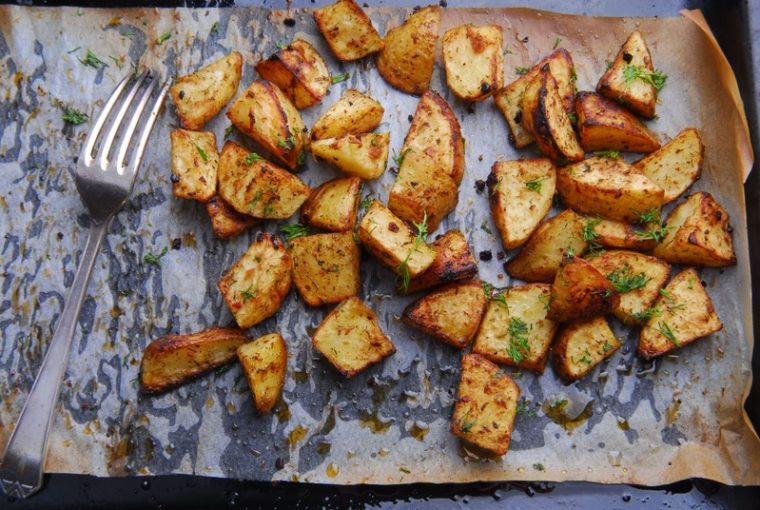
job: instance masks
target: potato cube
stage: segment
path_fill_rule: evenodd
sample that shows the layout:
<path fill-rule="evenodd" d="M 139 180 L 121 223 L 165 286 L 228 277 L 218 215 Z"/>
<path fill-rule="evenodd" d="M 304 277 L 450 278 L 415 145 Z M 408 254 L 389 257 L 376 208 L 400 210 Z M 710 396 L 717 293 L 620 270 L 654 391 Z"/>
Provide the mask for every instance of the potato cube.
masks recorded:
<path fill-rule="evenodd" d="M 592 371 L 594 367 L 615 353 L 620 348 L 621 343 L 614 335 L 604 317 L 597 317 L 586 322 L 576 322 L 566 325 L 560 333 L 553 349 L 553 360 L 554 368 L 558 375 L 568 382 L 574 381 L 581 378 Z"/>
<path fill-rule="evenodd" d="M 682 131 L 674 138 L 658 150 L 635 163 L 634 166 L 656 184 L 664 189 L 664 203 L 670 202 L 676 199 L 690 187 L 701 175 L 704 149 L 698 131 L 691 127 Z"/>
<path fill-rule="evenodd" d="M 602 151 L 611 150 L 649 153 L 660 148 L 658 137 L 646 127 L 635 115 L 616 103 L 598 94 L 590 92 L 580 92 L 576 97 L 576 112 L 578 121 L 577 125 L 581 146 L 587 151 Z"/>
<path fill-rule="evenodd" d="M 444 34 L 442 42 L 442 51 L 447 83 L 452 92 L 459 98 L 470 101 L 480 101 L 485 99 L 503 86 L 504 68 L 503 41 L 503 31 L 501 26 L 495 25 L 476 26 L 469 24 L 458 26 L 450 29 Z"/>
<path fill-rule="evenodd" d="M 435 253 L 435 260 L 426 270 L 416 277 L 411 279 L 407 289 L 403 289 L 398 281 L 396 289 L 399 294 L 408 294 L 440 286 L 444 284 L 471 279 L 477 275 L 478 271 L 477 263 L 470 247 L 462 231 L 450 230 L 436 239 L 431 245 Z"/>
<path fill-rule="evenodd" d="M 387 163 L 390 139 L 389 133 L 384 133 L 368 133 L 356 135 L 349 134 L 338 138 L 330 138 L 312 141 L 310 147 L 313 156 L 318 160 L 323 160 L 335 166 L 345 173 L 354 176 L 367 180 L 378 179 L 385 171 Z"/>
<path fill-rule="evenodd" d="M 170 135 L 171 141 L 172 169 L 173 194 L 177 197 L 207 202 L 216 194 L 217 180 L 217 171 L 219 156 L 216 147 L 216 139 L 214 133 L 190 131 L 182 129 L 177 129 L 172 131 Z"/>
<path fill-rule="evenodd" d="M 284 383 L 287 370 L 287 362 L 288 354 L 286 344 L 279 333 L 273 333 L 261 337 L 252 342 L 242 344 L 237 350 L 237 354 L 252 392 L 257 410 L 262 414 L 268 413 L 280 398 Z"/>
<path fill-rule="evenodd" d="M 590 242 L 595 242 L 599 245 L 605 248 L 618 249 L 625 249 L 639 251 L 649 251 L 653 249 L 657 242 L 651 237 L 646 235 L 646 232 L 640 227 L 621 222 L 599 218 L 587 218 L 584 228 L 584 234 Z"/>
<path fill-rule="evenodd" d="M 212 229 L 216 237 L 220 239 L 228 239 L 236 236 L 257 223 L 257 219 L 239 213 L 220 197 L 218 195 L 211 198 L 206 204 L 207 212 L 211 220 Z"/>
<path fill-rule="evenodd" d="M 367 133 L 372 131 L 380 125 L 384 114 L 384 109 L 381 104 L 372 98 L 354 89 L 348 89 L 343 94 L 329 109 L 322 114 L 312 127 L 311 132 L 311 140 L 318 140 L 341 137 L 346 135 Z"/>
<path fill-rule="evenodd" d="M 578 257 L 566 255 L 556 275 L 552 288 L 549 309 L 547 316 L 551 319 L 560 322 L 580 321 L 587 320 L 595 316 L 607 314 L 619 306 L 620 297 L 618 292 L 610 281 L 596 268 L 587 261 Z"/>
<path fill-rule="evenodd" d="M 305 201 L 301 210 L 301 218 L 303 222 L 320 229 L 337 232 L 352 231 L 355 225 L 362 185 L 361 179 L 357 177 L 350 177 L 346 178 L 337 178 L 326 182 L 313 190 L 309 198 Z"/>
<path fill-rule="evenodd" d="M 360 249 L 354 241 L 352 232 L 320 234 L 296 238 L 291 241 L 291 254 L 293 261 L 294 282 L 299 294 L 309 306 L 319 306 L 329 303 L 337 303 L 360 292 L 361 288 L 360 273 Z"/>
<path fill-rule="evenodd" d="M 383 49 L 384 43 L 364 11 L 352 0 L 339 0 L 332 4 L 315 10 L 313 15 L 318 28 L 337 58 L 342 61 L 350 61 L 357 60 Z"/>

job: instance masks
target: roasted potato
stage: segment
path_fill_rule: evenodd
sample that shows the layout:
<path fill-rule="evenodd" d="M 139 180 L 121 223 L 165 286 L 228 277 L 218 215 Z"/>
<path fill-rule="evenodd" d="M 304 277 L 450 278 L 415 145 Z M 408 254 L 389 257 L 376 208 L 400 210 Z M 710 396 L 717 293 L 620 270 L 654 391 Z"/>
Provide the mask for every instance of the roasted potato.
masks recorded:
<path fill-rule="evenodd" d="M 622 104 L 643 117 L 650 119 L 655 116 L 658 89 L 654 85 L 651 79 L 643 79 L 655 72 L 650 52 L 642 33 L 637 30 L 632 32 L 619 51 L 615 59 L 599 81 L 596 88 L 599 93 L 612 100 Z M 645 74 L 644 78 L 635 78 L 640 74 Z"/>
<path fill-rule="evenodd" d="M 469 101 L 480 101 L 485 99 L 503 86 L 504 68 L 503 39 L 503 31 L 501 26 L 495 25 L 476 26 L 469 24 L 458 26 L 450 29 L 444 34 L 442 42 L 442 51 L 447 83 L 452 92 L 459 98 Z"/>
<path fill-rule="evenodd" d="M 189 335 L 170 335 L 152 341 L 143 352 L 140 371 L 140 389 L 142 393 L 155 394 L 168 390 L 229 362 L 234 359 L 236 348 L 247 341 L 244 331 L 237 328 L 212 328 Z"/>
<path fill-rule="evenodd" d="M 312 235 L 291 240 L 291 254 L 293 261 L 293 281 L 300 295 L 307 304 L 314 307 L 330 303 L 337 303 L 360 292 L 361 288 L 360 271 L 360 249 L 354 241 L 352 231 Z"/>
<path fill-rule="evenodd" d="M 665 285 L 670 274 L 670 266 L 657 258 L 634 252 L 614 250 L 603 253 L 596 257 L 589 259 L 590 263 L 602 273 L 613 285 L 620 296 L 619 304 L 613 308 L 612 312 L 622 322 L 629 325 L 636 325 L 641 323 L 652 305 L 658 297 L 660 289 Z"/>
<path fill-rule="evenodd" d="M 385 47 L 378 55 L 377 68 L 382 77 L 392 86 L 406 93 L 418 95 L 428 89 L 433 71 L 440 18 L 440 8 L 436 6 L 428 6 L 412 14 L 401 26 L 388 30 L 384 38 Z"/>
<path fill-rule="evenodd" d="M 184 128 L 192 130 L 200 130 L 210 120 L 218 114 L 234 95 L 237 90 L 241 77 L 243 60 L 240 52 L 234 51 L 228 55 L 205 66 L 193 73 L 178 78 L 170 90 L 180 123 Z"/>
<path fill-rule="evenodd" d="M 569 53 L 563 48 L 559 48 L 536 64 L 525 74 L 505 87 L 494 93 L 494 101 L 497 107 L 505 117 L 511 133 L 510 142 L 517 148 L 524 148 L 533 142 L 533 136 L 525 129 L 522 119 L 522 98 L 528 84 L 539 74 L 546 64 L 548 63 L 550 72 L 557 82 L 557 86 L 563 105 L 568 113 L 574 110 L 575 84 L 575 74 L 573 61 Z"/>
<path fill-rule="evenodd" d="M 559 214 L 548 219 L 541 223 L 525 244 L 521 252 L 509 261 L 506 267 L 507 271 L 512 277 L 531 282 L 551 282 L 555 276 L 565 253 L 570 250 L 578 256 L 582 255 L 588 248 L 588 244 L 583 235 L 584 218 L 568 209 Z"/>
<path fill-rule="evenodd" d="M 289 292 L 292 281 L 292 258 L 280 240 L 267 233 L 258 232 L 254 241 L 242 257 L 222 276 L 217 285 L 228 307 L 241 328 L 249 328 L 261 322 L 275 313 Z"/>
<path fill-rule="evenodd" d="M 615 336 L 604 317 L 600 316 L 585 322 L 574 322 L 565 326 L 560 333 L 552 349 L 554 370 L 564 381 L 571 382 L 581 378 L 592 371 L 594 367 L 615 353 L 620 348 L 621 343 Z"/>
<path fill-rule="evenodd" d="M 477 263 L 464 235 L 460 230 L 451 230 L 438 237 L 430 246 L 435 250 L 435 260 L 425 271 L 410 280 L 408 287 L 404 288 L 397 282 L 396 290 L 400 294 L 408 294 L 436 287 L 445 284 L 470 279 L 476 276 L 478 272 Z"/>
<path fill-rule="evenodd" d="M 653 209 L 659 209 L 663 201 L 664 191 L 638 170 L 620 158 L 600 157 L 594 157 L 560 168 L 557 174 L 557 191 L 565 204 L 578 212 L 593 215 L 600 215 L 606 218 L 626 222 L 633 222 L 638 220 L 641 212 Z"/>
<path fill-rule="evenodd" d="M 494 362 L 500 363 L 543 374 L 547 361 L 549 351 L 557 326 L 555 322 L 547 318 L 551 288 L 548 284 L 528 284 L 499 291 L 495 298 L 489 297 L 488 309 L 481 323 L 473 345 L 472 353 L 482 355 Z"/>
<path fill-rule="evenodd" d="M 508 450 L 517 410 L 520 394 L 520 388 L 509 376 L 501 372 L 498 366 L 476 354 L 465 354 L 462 358 L 462 367 L 458 391 L 458 398 L 455 405 L 451 426 L 452 433 L 463 440 L 496 455 L 504 455 Z"/>
<path fill-rule="evenodd" d="M 721 330 L 723 326 L 714 308 L 712 301 L 703 286 L 696 270 L 689 268 L 676 275 L 665 288 L 655 306 L 651 317 L 641 329 L 637 354 L 645 358 L 657 357 L 689 344 L 701 338 Z"/>
<path fill-rule="evenodd" d="M 310 147 L 313 156 L 318 160 L 324 160 L 335 166 L 347 174 L 368 180 L 377 179 L 385 172 L 387 163 L 390 139 L 389 132 L 383 133 L 368 133 L 356 135 L 351 134 L 336 138 L 330 138 L 312 141 Z"/>
<path fill-rule="evenodd" d="M 714 199 L 710 193 L 699 192 L 692 195 L 671 211 L 666 223 L 666 236 L 654 249 L 653 254 L 671 263 L 715 267 L 732 265 L 737 262 L 729 227 L 729 215 Z"/>
<path fill-rule="evenodd" d="M 567 111 L 564 106 L 558 83 L 551 73 L 549 65 L 545 64 L 543 69 L 526 85 L 521 103 L 522 119 L 523 126 L 531 135 L 541 152 L 552 159 L 564 161 L 580 161 L 586 156 L 577 138 Z"/>
<path fill-rule="evenodd" d="M 491 212 L 495 223 L 500 232 L 504 246 L 508 251 L 524 244 L 551 208 L 556 185 L 556 166 L 548 159 L 535 159 L 533 160 L 498 161 L 494 164 L 487 179 Z"/>
<path fill-rule="evenodd" d="M 269 413 L 280 398 L 284 383 L 287 370 L 287 361 L 288 355 L 286 343 L 279 333 L 272 333 L 259 338 L 252 342 L 244 343 L 238 347 L 237 354 L 252 392 L 257 410 L 262 414 Z"/>
<path fill-rule="evenodd" d="M 217 180 L 217 172 L 219 157 L 216 146 L 216 138 L 214 133 L 191 131 L 177 128 L 170 133 L 171 143 L 172 171 L 173 194 L 177 197 L 197 200 L 203 202 L 207 202 L 216 194 Z"/>
<path fill-rule="evenodd" d="M 595 316 L 607 314 L 618 307 L 620 303 L 620 296 L 615 287 L 597 268 L 587 261 L 579 257 L 566 255 L 557 273 L 551 289 L 551 295 L 547 317 L 558 322 L 580 321 L 587 320 Z"/>
<path fill-rule="evenodd" d="M 258 154 L 229 141 L 223 147 L 218 169 L 219 195 L 238 212 L 259 218 L 276 219 L 286 219 L 293 215 L 310 195 L 311 189 L 296 176 L 262 158 Z"/>
<path fill-rule="evenodd" d="M 311 44 L 301 39 L 297 39 L 288 46 L 279 50 L 268 58 L 259 62 L 255 68 L 261 78 L 277 85 L 295 106 L 299 110 L 312 106 L 320 102 L 327 92 L 332 81 L 330 73 L 322 57 Z"/>
<path fill-rule="evenodd" d="M 408 287 L 409 279 L 417 277 L 432 265 L 436 256 L 436 252 L 420 235 L 416 235 L 406 224 L 379 201 L 374 200 L 359 224 L 358 238 L 362 245 L 381 262 L 393 270 Z"/>
<path fill-rule="evenodd" d="M 655 239 L 646 235 L 645 231 L 639 227 L 629 224 L 621 222 L 599 218 L 587 218 L 584 230 L 584 234 L 588 239 L 590 243 L 595 242 L 599 245 L 605 248 L 618 249 L 625 249 L 637 251 L 649 251 L 653 249 L 656 244 Z"/>
<path fill-rule="evenodd" d="M 364 11 L 352 0 L 338 0 L 333 4 L 314 10 L 313 15 L 318 28 L 327 42 L 336 57 L 342 61 L 350 61 L 357 60 L 383 49 L 384 43 Z"/>
<path fill-rule="evenodd" d="M 384 109 L 380 103 L 368 96 L 354 89 L 348 89 L 329 109 L 322 114 L 312 127 L 311 132 L 311 140 L 319 140 L 333 138 L 337 138 L 351 134 L 359 134 L 371 132 L 379 126 L 384 114 Z"/>
<path fill-rule="evenodd" d="M 402 166 L 391 190 L 388 200 L 388 208 L 400 218 L 411 223 L 426 223 L 428 231 L 434 232 L 445 217 L 456 208 L 458 197 L 458 186 L 453 180 L 439 170 L 420 161 L 428 157 L 419 153 L 409 153 L 404 157 L 415 161 Z"/>
<path fill-rule="evenodd" d="M 348 378 L 352 377 L 396 352 L 394 345 L 382 331 L 375 313 L 357 297 L 351 297 L 342 302 L 327 315 L 315 332 L 312 339 L 313 346 L 341 373 Z"/>
<path fill-rule="evenodd" d="M 211 221 L 213 231 L 216 237 L 220 239 L 228 239 L 236 236 L 257 223 L 257 220 L 248 215 L 244 215 L 239 213 L 220 197 L 218 195 L 211 198 L 206 204 L 206 209 Z"/>
<path fill-rule="evenodd" d="M 576 104 L 577 125 L 581 147 L 587 151 L 604 151 L 611 150 L 650 153 L 660 148 L 660 143 L 656 135 L 647 128 L 635 115 L 613 101 L 593 92 L 579 92 L 576 97 Z"/>
<path fill-rule="evenodd" d="M 483 283 L 479 280 L 472 280 L 467 282 L 455 283 L 439 289 L 409 304 L 403 312 L 402 319 L 404 323 L 459 349 L 465 348 L 477 331 L 486 306 L 487 301 L 483 287 Z"/>
<path fill-rule="evenodd" d="M 239 99 L 234 100 L 226 115 L 239 131 L 252 138 L 276 158 L 285 164 L 288 168 L 293 169 L 305 162 L 308 136 L 306 127 L 298 111 L 293 104 L 277 86 L 265 80 L 255 80 Z"/>
<path fill-rule="evenodd" d="M 678 135 L 655 152 L 648 155 L 634 164 L 636 168 L 664 190 L 664 203 L 670 202 L 676 199 L 701 177 L 703 161 L 704 148 L 697 130 L 692 128 L 682 130 Z"/>
<path fill-rule="evenodd" d="M 355 225 L 362 185 L 361 179 L 357 177 L 349 177 L 345 178 L 337 178 L 326 182 L 313 190 L 309 198 L 305 201 L 301 210 L 301 220 L 305 223 L 320 229 L 337 232 L 352 231 Z"/>

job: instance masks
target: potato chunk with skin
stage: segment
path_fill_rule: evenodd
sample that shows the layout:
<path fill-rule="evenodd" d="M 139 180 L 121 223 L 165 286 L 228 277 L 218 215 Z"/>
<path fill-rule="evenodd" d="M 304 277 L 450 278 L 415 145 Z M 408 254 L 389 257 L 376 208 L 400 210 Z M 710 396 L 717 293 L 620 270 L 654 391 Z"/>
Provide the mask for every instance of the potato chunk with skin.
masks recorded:
<path fill-rule="evenodd" d="M 354 89 L 348 89 L 343 94 L 329 109 L 322 114 L 312 127 L 311 132 L 311 140 L 318 140 L 336 138 L 351 134 L 359 134 L 371 132 L 379 126 L 385 113 L 382 105 L 372 98 Z"/>
<path fill-rule="evenodd" d="M 462 358 L 462 367 L 457 397 L 451 424 L 452 433 L 463 440 L 496 455 L 504 455 L 509 447 L 520 395 L 520 388 L 508 375 L 501 373 L 499 367 L 477 354 L 465 354 Z"/>
<path fill-rule="evenodd" d="M 296 176 L 238 145 L 228 141 L 223 148 L 219 164 L 218 176 L 219 182 L 219 195 L 238 212 L 259 218 L 278 219 L 286 219 L 293 215 L 310 195 L 311 189 Z"/>
<path fill-rule="evenodd" d="M 451 230 L 438 237 L 430 246 L 435 250 L 435 260 L 426 270 L 416 277 L 412 278 L 406 290 L 397 282 L 396 290 L 400 294 L 408 294 L 436 287 L 448 283 L 470 279 L 478 275 L 478 266 L 471 249 L 464 235 L 460 230 Z"/>
<path fill-rule="evenodd" d="M 388 30 L 384 38 L 385 47 L 378 56 L 377 63 L 377 68 L 382 77 L 392 86 L 406 93 L 418 95 L 428 89 L 432 75 L 435 61 L 435 54 L 440 18 L 440 8 L 436 6 L 428 6 L 412 14 L 401 26 Z"/>
<path fill-rule="evenodd" d="M 621 222 L 599 218 L 587 218 L 586 222 L 591 233 L 590 237 L 600 245 L 605 248 L 620 249 L 626 249 L 638 251 L 648 251 L 654 248 L 656 242 L 653 238 L 645 236 L 645 230 L 639 227 L 629 224 Z"/>
<path fill-rule="evenodd" d="M 417 300 L 406 307 L 402 316 L 404 323 L 459 349 L 465 348 L 476 333 L 486 306 L 487 301 L 483 289 L 483 283 L 477 279 L 472 281 L 452 284 L 437 290 Z"/>
<path fill-rule="evenodd" d="M 213 231 L 216 237 L 220 239 L 228 239 L 236 236 L 257 223 L 257 220 L 247 215 L 240 214 L 219 196 L 213 196 L 206 204 L 207 211 L 211 221 Z"/>
<path fill-rule="evenodd" d="M 689 128 L 681 131 L 678 135 L 655 152 L 648 155 L 633 165 L 664 190 L 664 203 L 670 202 L 676 199 L 690 187 L 701 175 L 703 161 L 704 149 L 697 129 Z"/>
<path fill-rule="evenodd" d="M 284 383 L 287 370 L 287 359 L 288 355 L 286 343 L 279 333 L 272 333 L 259 338 L 252 342 L 242 344 L 237 350 L 237 354 L 252 392 L 257 410 L 262 414 L 269 413 L 280 398 Z"/>
<path fill-rule="evenodd" d="M 613 285 L 620 296 L 619 304 L 613 308 L 613 314 L 620 320 L 628 325 L 636 325 L 642 323 L 642 317 L 652 305 L 658 297 L 660 289 L 665 285 L 670 274 L 670 266 L 657 258 L 634 252 L 614 250 L 603 253 L 596 257 L 589 259 L 590 263 L 602 273 Z"/>
<path fill-rule="evenodd" d="M 320 229 L 337 232 L 353 231 L 359 206 L 362 183 L 361 179 L 357 177 L 349 177 L 347 178 L 337 178 L 324 183 L 317 188 L 313 190 L 309 198 L 305 201 L 301 210 L 301 220 L 305 223 Z"/>
<path fill-rule="evenodd" d="M 540 224 L 524 246 L 521 252 L 509 261 L 506 268 L 510 276 L 531 282 L 551 282 L 554 278 L 561 263 L 564 254 L 570 249 L 579 257 L 586 251 L 588 244 L 583 235 L 584 218 L 569 209 L 557 215 L 552 217 Z"/>
<path fill-rule="evenodd" d="M 292 170 L 305 162 L 308 137 L 307 129 L 297 109 L 282 91 L 273 83 L 263 80 L 255 80 L 239 99 L 234 100 L 226 115 L 239 131 L 253 139 L 275 157 Z"/>
<path fill-rule="evenodd" d="M 336 57 L 342 61 L 350 61 L 357 60 L 383 49 L 384 43 L 364 11 L 352 0 L 338 0 L 333 4 L 314 10 L 313 15 L 317 26 Z"/>
<path fill-rule="evenodd" d="M 653 255 L 672 263 L 716 267 L 732 265 L 737 262 L 729 227 L 729 215 L 714 199 L 710 193 L 699 192 L 692 195 L 672 210 L 666 222 L 666 235 L 660 244 L 655 247 Z"/>
<path fill-rule="evenodd" d="M 593 157 L 577 163 L 560 168 L 557 175 L 557 191 L 566 205 L 579 212 L 591 215 L 598 215 L 611 219 L 626 222 L 634 222 L 638 220 L 641 212 L 660 208 L 663 201 L 663 190 L 635 168 L 619 158 Z"/>
<path fill-rule="evenodd" d="M 230 101 L 236 92 L 241 78 L 243 60 L 240 52 L 234 51 L 228 55 L 217 60 L 188 75 L 178 78 L 170 91 L 182 127 L 192 130 L 202 129 L 205 124 L 219 113 L 224 106 Z"/>
<path fill-rule="evenodd" d="M 210 328 L 203 331 L 188 335 L 169 335 L 152 341 L 143 352 L 140 371 L 140 389 L 142 393 L 155 394 L 171 389 L 233 360 L 237 347 L 247 341 L 244 331 L 237 328 Z"/>
<path fill-rule="evenodd" d="M 476 26 L 468 24 L 449 29 L 444 35 L 442 41 L 442 51 L 447 83 L 452 92 L 459 98 L 469 101 L 480 101 L 485 99 L 503 86 L 504 68 L 503 41 L 503 29 L 497 25 Z"/>
<path fill-rule="evenodd" d="M 701 338 L 721 330 L 723 326 L 714 308 L 712 301 L 703 286 L 696 270 L 689 268 L 676 275 L 668 284 L 655 305 L 656 312 L 641 329 L 637 354 L 645 358 L 651 358 L 662 355 L 689 344 Z"/>
<path fill-rule="evenodd" d="M 586 322 L 576 322 L 566 325 L 560 333 L 553 349 L 553 363 L 555 372 L 567 382 L 575 381 L 590 373 L 597 365 L 614 354 L 622 344 L 615 336 L 604 317 L 597 317 Z"/>
<path fill-rule="evenodd" d="M 399 172 L 388 199 L 388 207 L 395 214 L 402 219 L 410 223 L 420 223 L 426 219 L 429 232 L 434 232 L 445 217 L 456 208 L 458 197 L 458 186 L 453 180 L 433 167 L 425 164 L 410 163 L 405 165 L 402 162 L 402 168 Z M 406 154 L 411 159 L 419 159 L 413 154 Z"/>
<path fill-rule="evenodd" d="M 484 356 L 492 361 L 542 374 L 546 365 L 549 351 L 558 324 L 547 318 L 551 288 L 548 284 L 529 284 L 500 291 L 495 298 L 489 299 L 488 309 L 481 323 L 471 352 Z"/>
<path fill-rule="evenodd" d="M 316 159 L 326 161 L 335 166 L 345 173 L 354 176 L 367 180 L 378 179 L 385 171 L 387 163 L 390 139 L 389 133 L 384 133 L 368 133 L 357 135 L 348 134 L 338 138 L 331 138 L 312 141 L 310 147 L 312 154 Z"/>
<path fill-rule="evenodd" d="M 551 297 L 547 316 L 551 319 L 560 322 L 566 322 L 590 319 L 595 316 L 607 314 L 619 306 L 620 302 L 619 294 L 611 282 L 595 267 L 583 258 L 566 256 L 557 272 L 551 291 Z"/>
<path fill-rule="evenodd" d="M 360 273 L 360 249 L 354 241 L 352 232 L 319 234 L 293 239 L 291 243 L 291 254 L 293 261 L 294 283 L 300 295 L 309 306 L 319 306 L 329 303 L 337 303 L 360 292 L 361 288 Z"/>
<path fill-rule="evenodd" d="M 504 246 L 508 251 L 524 244 L 551 208 L 556 185 L 556 166 L 548 159 L 536 159 L 534 160 L 499 161 L 494 164 L 487 179 L 491 212 L 502 239 Z"/>
<path fill-rule="evenodd" d="M 264 79 L 278 86 L 299 110 L 312 106 L 320 102 L 327 92 L 332 81 L 330 73 L 322 57 L 311 44 L 301 39 L 296 39 L 286 47 L 279 50 L 267 59 L 260 61 L 255 68 L 258 74 Z"/>
<path fill-rule="evenodd" d="M 172 174 L 173 194 L 180 198 L 193 199 L 203 202 L 207 202 L 216 194 L 217 180 L 217 170 L 219 159 L 216 147 L 216 138 L 214 133 L 190 131 L 182 129 L 176 129 L 171 132 Z"/>
<path fill-rule="evenodd" d="M 577 126 L 581 145 L 585 151 L 596 151 L 611 150 L 649 153 L 660 148 L 658 137 L 646 127 L 635 115 L 616 103 L 598 94 L 590 92 L 580 92 L 576 97 Z"/>
<path fill-rule="evenodd" d="M 228 307 L 241 328 L 249 328 L 261 322 L 276 312 L 289 292 L 292 281 L 292 258 L 280 240 L 267 233 L 258 232 L 254 241 L 242 257 L 222 276 L 217 285 Z"/>
<path fill-rule="evenodd" d="M 396 352 L 394 345 L 382 331 L 375 313 L 357 297 L 351 297 L 341 303 L 327 315 L 313 335 L 312 344 L 338 371 L 348 378 L 352 377 Z"/>

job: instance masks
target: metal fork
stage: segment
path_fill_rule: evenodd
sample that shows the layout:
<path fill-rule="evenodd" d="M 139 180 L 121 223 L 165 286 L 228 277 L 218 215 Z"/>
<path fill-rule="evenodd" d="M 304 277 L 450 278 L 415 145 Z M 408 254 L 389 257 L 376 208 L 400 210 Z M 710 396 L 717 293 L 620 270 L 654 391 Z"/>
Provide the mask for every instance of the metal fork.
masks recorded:
<path fill-rule="evenodd" d="M 96 120 L 82 149 L 75 173 L 75 184 L 90 215 L 90 228 L 74 281 L 66 299 L 64 308 L 33 386 L 7 444 L 0 466 L 0 487 L 10 497 L 25 498 L 41 489 L 49 433 L 58 401 L 60 387 L 68 362 L 69 354 L 78 318 L 98 251 L 111 219 L 127 200 L 133 187 L 147 142 L 170 82 L 166 81 L 156 93 L 158 81 L 146 73 L 136 77 L 128 76 L 119 83 Z M 132 139 L 142 119 L 142 128 L 137 137 Z M 153 100 L 146 117 L 145 113 L 152 96 Z M 125 121 L 130 110 L 132 115 Z"/>

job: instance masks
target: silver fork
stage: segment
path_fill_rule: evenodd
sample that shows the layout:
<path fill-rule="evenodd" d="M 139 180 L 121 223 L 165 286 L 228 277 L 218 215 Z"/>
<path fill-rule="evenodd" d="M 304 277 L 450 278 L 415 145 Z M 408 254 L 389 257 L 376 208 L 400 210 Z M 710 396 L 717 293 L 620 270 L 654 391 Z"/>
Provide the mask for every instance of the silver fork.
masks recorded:
<path fill-rule="evenodd" d="M 10 497 L 25 498 L 41 489 L 49 433 L 57 406 L 60 387 L 67 364 L 77 321 L 86 292 L 89 279 L 101 243 L 112 217 L 124 204 L 131 193 L 147 141 L 170 83 L 166 81 L 156 93 L 157 80 L 145 73 L 136 78 L 129 76 L 120 82 L 106 103 L 83 146 L 75 174 L 76 186 L 90 215 L 91 225 L 73 284 L 66 299 L 64 308 L 33 386 L 7 444 L 0 466 L 0 484 L 4 492 Z M 137 138 L 132 139 L 142 118 L 142 128 Z M 143 115 L 152 96 L 153 100 L 147 115 Z M 129 110 L 132 116 L 125 120 Z"/>

